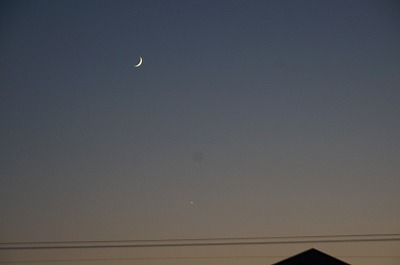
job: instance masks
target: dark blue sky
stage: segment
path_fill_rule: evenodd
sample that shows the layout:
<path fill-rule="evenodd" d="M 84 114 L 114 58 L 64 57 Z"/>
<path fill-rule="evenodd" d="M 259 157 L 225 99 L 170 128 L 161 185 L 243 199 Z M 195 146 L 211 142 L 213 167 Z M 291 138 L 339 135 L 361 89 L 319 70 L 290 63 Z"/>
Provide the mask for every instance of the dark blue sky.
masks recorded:
<path fill-rule="evenodd" d="M 400 186 L 400 7 L 393 1 L 3 1 L 0 10 L 0 213 L 0 242 L 27 241 L 179 238 L 301 235 L 309 234 L 395 233 L 400 230 L 399 192 Z M 143 66 L 134 68 L 139 56 L 143 56 Z"/>

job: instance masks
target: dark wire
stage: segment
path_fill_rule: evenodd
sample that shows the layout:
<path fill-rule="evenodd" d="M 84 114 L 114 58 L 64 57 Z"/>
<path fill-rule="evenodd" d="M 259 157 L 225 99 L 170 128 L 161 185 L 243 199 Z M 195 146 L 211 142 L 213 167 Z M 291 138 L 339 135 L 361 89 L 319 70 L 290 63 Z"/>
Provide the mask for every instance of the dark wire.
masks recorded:
<path fill-rule="evenodd" d="M 101 248 L 140 248 L 163 247 L 187 247 L 210 246 L 225 246 L 248 245 L 267 245 L 290 244 L 320 243 L 340 243 L 363 242 L 379 242 L 400 241 L 400 237 L 393 237 L 391 238 L 360 238 L 328 239 L 302 240 L 295 240 L 273 241 L 260 241 L 224 242 L 213 242 L 173 243 L 152 243 L 140 244 L 136 243 L 110 244 L 93 244 L 87 245 L 79 244 L 69 245 L 65 243 L 62 245 L 58 244 L 46 245 L 12 245 L 0 246 L 0 250 L 21 250 L 48 249 L 78 249 Z"/>

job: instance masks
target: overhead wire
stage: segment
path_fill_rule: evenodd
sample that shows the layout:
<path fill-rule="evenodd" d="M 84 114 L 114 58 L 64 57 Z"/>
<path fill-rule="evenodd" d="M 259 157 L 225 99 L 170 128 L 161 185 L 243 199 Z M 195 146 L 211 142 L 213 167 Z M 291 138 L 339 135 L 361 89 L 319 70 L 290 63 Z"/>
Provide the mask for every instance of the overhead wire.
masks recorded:
<path fill-rule="evenodd" d="M 43 263 L 66 262 L 82 262 L 105 261 L 121 261 L 144 260 L 148 261 L 153 260 L 153 261 L 158 260 L 201 260 L 224 259 L 271 259 L 284 258 L 287 256 L 279 255 L 243 255 L 241 256 L 172 256 L 150 257 L 135 257 L 113 258 L 90 258 L 68 259 L 54 259 L 20 260 L 0 261 L 0 264 L 15 264 L 20 263 L 39 262 Z M 348 255 L 344 256 L 336 256 L 339 258 L 349 258 L 386 259 L 400 259 L 400 256 L 373 256 Z"/>
<path fill-rule="evenodd" d="M 339 243 L 362 242 L 379 242 L 400 241 L 400 234 L 369 234 L 347 235 L 340 235 L 296 236 L 290 237 L 286 236 L 282 237 L 254 237 L 232 238 L 214 238 L 182 239 L 170 239 L 136 240 L 119 240 L 85 241 L 63 241 L 41 242 L 13 242 L 0 244 L 0 250 L 47 249 L 77 249 L 100 248 L 128 248 L 173 247 L 189 247 L 212 246 L 225 246 L 248 245 L 267 245 L 290 244 L 321 243 Z"/>
<path fill-rule="evenodd" d="M 286 239 L 293 239 L 316 238 L 336 238 L 355 237 L 359 238 L 368 237 L 400 237 L 400 233 L 379 233 L 375 234 L 340 234 L 332 235 L 334 234 L 322 235 L 310 235 L 288 236 L 269 236 L 247 237 L 221 237 L 199 238 L 172 238 L 150 239 L 134 239 L 112 240 L 86 240 L 64 241 L 30 241 L 8 242 L 0 242 L 0 246 L 5 244 L 9 245 L 28 244 L 87 244 L 94 243 L 92 244 L 101 243 L 121 243 L 158 242 L 169 242 L 210 241 L 217 241 L 258 240 Z"/>

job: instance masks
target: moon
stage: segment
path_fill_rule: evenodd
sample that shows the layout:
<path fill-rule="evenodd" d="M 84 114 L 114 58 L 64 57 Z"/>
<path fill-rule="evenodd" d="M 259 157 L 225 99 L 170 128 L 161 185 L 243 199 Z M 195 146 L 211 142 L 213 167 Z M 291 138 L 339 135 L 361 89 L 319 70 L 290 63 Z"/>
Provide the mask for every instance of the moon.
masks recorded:
<path fill-rule="evenodd" d="M 141 66 L 143 61 L 142 57 L 140 55 L 139 63 L 133 66 L 135 67 L 136 67 L 136 68 Z"/>

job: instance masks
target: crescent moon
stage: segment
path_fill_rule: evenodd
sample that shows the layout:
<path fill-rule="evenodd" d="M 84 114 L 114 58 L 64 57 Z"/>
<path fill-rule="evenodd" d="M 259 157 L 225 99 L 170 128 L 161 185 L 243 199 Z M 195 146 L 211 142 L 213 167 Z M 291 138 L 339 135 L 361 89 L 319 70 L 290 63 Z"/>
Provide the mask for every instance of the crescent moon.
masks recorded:
<path fill-rule="evenodd" d="M 139 62 L 138 64 L 134 65 L 135 68 L 136 66 L 136 68 L 141 66 L 141 65 L 143 61 L 142 57 L 140 57 Z"/>

